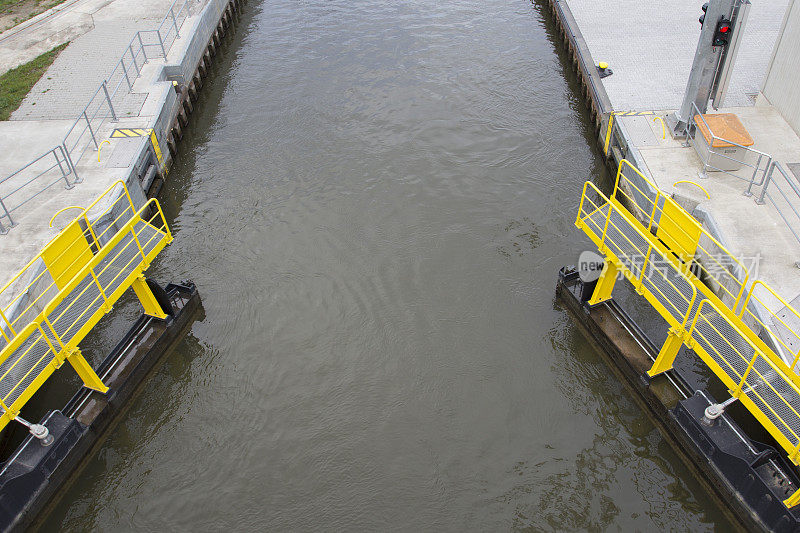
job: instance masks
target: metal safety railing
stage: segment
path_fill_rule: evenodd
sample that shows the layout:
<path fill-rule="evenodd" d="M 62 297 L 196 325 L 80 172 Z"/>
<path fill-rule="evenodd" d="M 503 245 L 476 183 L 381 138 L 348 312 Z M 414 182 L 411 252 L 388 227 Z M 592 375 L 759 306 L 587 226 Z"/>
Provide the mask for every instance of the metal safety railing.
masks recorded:
<path fill-rule="evenodd" d="M 740 262 L 704 231 L 699 223 L 671 199 L 659 193 L 646 193 L 626 178 L 625 171 L 636 170 L 628 161 L 622 161 L 613 193 L 608 197 L 589 181 L 584 186 L 576 222 L 606 257 L 603 270 L 589 304 L 594 305 L 610 299 L 618 273 L 623 275 L 669 324 L 669 334 L 648 374 L 654 376 L 669 370 L 682 344 L 692 348 L 708 366 L 731 389 L 731 394 L 745 405 L 786 451 L 794 464 L 800 464 L 800 377 L 793 369 L 799 348 L 786 341 L 784 347 L 794 349 L 795 357 L 791 366 L 760 337 L 759 325 L 774 335 L 778 334 L 774 325 L 766 325 L 749 308 L 762 299 L 756 294 L 757 287 L 764 287 L 774 294 L 763 281 L 756 281 L 744 297 L 747 274 Z M 722 277 L 704 265 L 712 255 L 704 240 L 721 253 Z M 799 493 L 787 499 L 787 506 L 800 502 Z M 799 321 L 800 314 L 780 299 Z M 652 184 L 637 169 L 636 178 Z M 783 325 L 788 328 L 790 320 L 783 320 Z"/>
<path fill-rule="evenodd" d="M 62 144 L 72 160 L 79 161 L 87 149 L 93 147 L 96 151 L 99 147 L 99 130 L 107 120 L 117 121 L 121 113 L 125 97 L 133 91 L 134 84 L 141 75 L 144 65 L 151 59 L 166 58 L 174 42 L 180 35 L 180 29 L 189 15 L 190 0 L 174 0 L 169 9 L 156 30 L 140 30 L 134 35 L 114 68 L 97 89 L 68 131 L 63 140 Z"/>
<path fill-rule="evenodd" d="M 128 288 L 133 287 L 148 314 L 161 318 L 165 316 L 142 276 L 153 259 L 173 239 L 158 201 L 152 198 L 140 208 L 136 208 L 122 181 L 116 183 L 74 219 L 0 290 L 0 430 L 19 415 L 22 407 L 55 370 L 68 360 L 87 387 L 103 392 L 108 390 L 81 354 L 78 345 Z"/>
<path fill-rule="evenodd" d="M 611 257 L 613 266 L 629 280 L 637 291 L 647 299 L 674 328 L 686 328 L 697 299 L 697 289 L 682 276 L 679 270 L 684 267 L 670 259 L 669 253 L 662 250 L 636 228 L 627 211 L 604 195 L 592 182 L 585 182 L 583 191 L 577 223 L 595 243 L 601 252 Z"/>
<path fill-rule="evenodd" d="M 63 181 L 65 188 L 70 189 L 79 181 L 76 175 L 71 183 L 68 176 L 73 175 L 72 168 L 63 147 L 59 145 L 48 151 L 25 165 L 0 181 L 0 234 L 5 234 L 9 228 L 16 225 L 12 213 L 49 188 Z M 30 186 L 31 191 L 24 194 L 19 193 Z"/>
<path fill-rule="evenodd" d="M 741 300 L 749 279 L 748 269 L 692 216 L 688 213 L 673 199 L 662 191 L 632 164 L 623 159 L 619 166 L 611 197 L 620 205 L 625 207 L 634 214 L 647 230 L 666 243 L 675 255 L 695 271 L 695 275 L 711 286 L 729 309 L 736 310 Z"/>
<path fill-rule="evenodd" d="M 741 180 L 748 181 L 748 193 L 754 185 L 759 187 L 763 184 L 773 158 L 769 154 L 716 135 L 696 105 L 692 103 L 692 110 L 685 131 L 687 144 L 693 146 L 703 165 L 702 171 L 703 175 L 710 169 L 714 171 L 725 173 Z M 749 177 L 745 177 L 734 171 L 724 168 L 725 163 L 739 168 L 744 167 L 751 169 Z M 735 148 L 745 154 L 744 156 L 736 157 L 714 148 L 720 144 L 729 149 Z M 700 126 L 709 134 L 710 140 L 702 142 L 708 149 L 701 149 L 696 138 L 697 134 L 702 135 Z"/>
<path fill-rule="evenodd" d="M 733 320 L 708 300 L 702 300 L 690 329 L 691 347 L 728 388 L 732 397 L 742 402 L 755 417 L 787 452 L 790 459 L 796 464 L 800 463 L 800 390 L 796 374 L 769 356 L 768 348 L 740 321 Z"/>
<path fill-rule="evenodd" d="M 763 205 L 767 197 L 796 240 L 800 241 L 800 184 L 782 165 L 769 154 L 716 135 L 697 107 L 693 103 L 693 111 L 686 128 L 686 142 L 694 147 L 703 164 L 703 173 L 710 169 L 724 173 L 749 182 L 744 192 L 745 196 L 752 196 L 757 188 L 762 187 L 755 203 Z M 728 170 L 714 164 L 713 161 L 732 162 L 734 166 L 747 167 L 753 170 L 748 178 L 735 171 Z M 696 137 L 700 131 L 698 119 L 711 138 L 710 142 L 702 142 L 708 149 L 700 149 Z M 715 149 L 715 143 L 720 143 L 734 153 L 740 152 L 745 155 L 737 157 Z"/>
<path fill-rule="evenodd" d="M 760 280 L 756 280 L 752 285 L 738 314 L 746 324 L 758 334 L 764 333 L 768 335 L 774 346 L 784 354 L 783 359 L 792 370 L 797 374 L 800 360 L 800 312 L 780 296 L 768 285 Z M 781 307 L 776 309 L 776 302 Z"/>
<path fill-rule="evenodd" d="M 800 185 L 795 177 L 788 172 L 784 168 L 778 161 L 774 160 L 770 168 L 756 203 L 762 205 L 766 202 L 765 198 L 770 201 L 797 241 L 800 242 L 800 206 Z"/>
<path fill-rule="evenodd" d="M 173 44 L 180 36 L 181 27 L 190 15 L 191 0 L 174 0 L 156 30 L 139 30 L 132 38 L 113 70 L 101 83 L 65 134 L 60 144 L 0 181 L 0 199 L 5 200 L 2 185 L 9 180 L 23 183 L 12 192 L 20 199 L 18 207 L 33 199 L 49 188 L 54 183 L 40 184 L 44 176 L 58 176 L 57 166 L 61 174 L 55 181 L 72 176 L 72 184 L 81 182 L 75 166 L 89 148 L 98 149 L 101 142 L 100 130 L 108 120 L 117 121 L 121 114 L 125 114 L 126 97 L 133 92 L 134 83 L 141 76 L 144 65 L 151 59 L 166 58 Z M 57 164 L 41 173 L 35 169 L 37 162 L 50 154 L 56 155 Z M 0 205 L 0 235 L 15 225 L 7 213 Z M 9 218 L 9 222 L 4 224 L 5 218 Z"/>

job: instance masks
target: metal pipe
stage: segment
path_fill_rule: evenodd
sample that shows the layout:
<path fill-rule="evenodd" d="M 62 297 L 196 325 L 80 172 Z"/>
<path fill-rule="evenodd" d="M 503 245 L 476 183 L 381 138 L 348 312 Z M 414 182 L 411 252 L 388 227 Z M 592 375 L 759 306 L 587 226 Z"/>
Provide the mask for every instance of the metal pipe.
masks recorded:
<path fill-rule="evenodd" d="M 141 74 L 141 72 L 139 68 L 136 60 L 136 56 L 134 55 L 132 47 L 132 44 L 133 40 L 129 45 L 128 49 L 131 55 L 133 62 L 133 64 L 137 72 L 137 79 Z"/>
<path fill-rule="evenodd" d="M 167 55 L 165 49 L 165 48 L 161 34 L 159 29 L 157 32 L 159 38 L 159 42 L 162 52 L 162 56 L 163 56 L 165 60 Z"/>
<path fill-rule="evenodd" d="M 763 186 L 759 197 L 756 201 L 756 204 L 761 205 L 765 204 L 764 199 L 766 194 L 768 186 L 772 179 L 772 175 L 777 162 L 773 162 L 773 163 L 770 167 L 768 172 Z"/>
<path fill-rule="evenodd" d="M 73 188 L 73 184 L 70 183 L 67 177 L 69 173 L 64 171 L 61 160 L 58 157 L 56 150 L 60 149 L 60 146 L 56 146 L 52 151 L 62 175 L 62 176 L 66 183 L 66 188 L 69 189 Z"/>
<path fill-rule="evenodd" d="M 97 148 L 98 148 L 98 144 L 96 139 L 88 117 L 85 110 L 84 109 L 83 115 L 86 120 L 88 128 L 90 132 L 92 139 L 93 140 L 96 147 Z"/>
<path fill-rule="evenodd" d="M 15 225 L 10 213 L 3 201 L 2 197 L 0 197 L 0 207 L 2 207 L 5 213 L 5 214 L 9 221 L 9 229 Z M 6 234 L 9 230 L 6 228 L 0 222 L 0 234 Z"/>
<path fill-rule="evenodd" d="M 132 91 L 132 85 L 128 75 L 127 69 L 124 64 L 124 55 L 123 57 L 119 63 L 122 67 L 125 79 L 129 87 L 129 92 Z"/>
<path fill-rule="evenodd" d="M 73 183 L 81 183 L 82 181 L 78 174 L 74 164 L 72 161 L 70 152 L 64 143 L 62 141 L 63 152 L 70 167 L 74 176 Z"/>
<path fill-rule="evenodd" d="M 174 12 L 174 3 L 170 8 L 170 13 L 172 18 L 176 33 L 176 39 L 180 38 L 179 30 Z"/>
<path fill-rule="evenodd" d="M 142 41 L 141 31 L 138 31 L 136 35 L 137 35 L 140 44 L 140 48 L 144 56 L 145 62 L 145 64 L 148 60 L 146 52 L 145 47 Z"/>
<path fill-rule="evenodd" d="M 111 113 L 113 121 L 117 121 L 117 119 L 107 88 L 105 79 L 102 83 L 102 88 L 105 94 Z M 95 144 L 97 148 L 97 143 L 95 140 Z"/>

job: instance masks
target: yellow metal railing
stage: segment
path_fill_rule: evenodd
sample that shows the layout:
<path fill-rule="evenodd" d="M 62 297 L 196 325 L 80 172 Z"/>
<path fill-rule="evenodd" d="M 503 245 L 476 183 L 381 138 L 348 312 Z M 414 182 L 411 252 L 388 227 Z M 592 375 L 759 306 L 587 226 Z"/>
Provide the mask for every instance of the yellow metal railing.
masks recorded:
<path fill-rule="evenodd" d="M 761 280 L 756 280 L 752 285 L 744 301 L 740 311 L 740 316 L 748 324 L 757 325 L 766 330 L 791 361 L 788 366 L 796 373 L 798 363 L 800 359 L 800 335 L 791 323 L 800 324 L 800 313 L 769 286 Z M 754 310 L 757 304 L 767 317 L 767 323 Z M 759 297 L 756 290 L 760 287 L 766 293 L 766 297 Z M 781 305 L 781 309 L 775 309 L 774 305 L 776 301 Z M 767 297 L 773 302 L 767 302 Z"/>
<path fill-rule="evenodd" d="M 0 357 L 0 430 L 19 414 L 21 408 L 54 371 L 67 361 L 72 365 L 87 387 L 104 392 L 108 389 L 81 354 L 78 345 L 81 341 L 129 287 L 133 287 L 143 304 L 147 314 L 161 318 L 166 316 L 156 302 L 142 275 L 154 258 L 173 239 L 158 201 L 152 198 L 137 210 L 123 182 L 117 182 L 71 222 L 31 261 L 0 290 L 2 333 Z"/>
<path fill-rule="evenodd" d="M 622 273 L 632 284 L 638 293 L 643 295 L 673 327 L 682 329 L 686 327 L 697 296 L 697 288 L 687 281 L 679 270 L 686 267 L 672 260 L 668 251 L 640 235 L 631 235 L 635 232 L 630 213 L 611 201 L 591 182 L 585 182 L 577 225 L 583 229 L 608 258 L 600 279 L 604 281 L 613 276 L 622 268 Z M 586 192 L 593 192 L 601 201 L 596 203 Z M 598 303 L 606 298 L 601 297 L 590 303 Z M 638 237 L 635 242 L 632 237 Z"/>
<path fill-rule="evenodd" d="M 627 160 L 623 160 L 619 166 L 611 198 L 632 211 L 646 228 L 662 240 L 681 261 L 691 263 L 705 283 L 722 292 L 722 300 L 731 310 L 736 310 L 749 279 L 749 273 L 745 266 L 700 224 L 692 215 L 687 212 L 672 198 L 663 192 L 650 180 Z M 645 184 L 645 190 L 635 182 Z"/>
<path fill-rule="evenodd" d="M 627 161 L 622 161 L 612 196 L 607 196 L 589 181 L 584 186 L 576 223 L 592 240 L 606 257 L 604 267 L 589 304 L 595 304 L 610 299 L 618 273 L 622 274 L 670 325 L 669 334 L 648 374 L 654 376 L 670 369 L 681 346 L 685 344 L 694 351 L 773 436 L 796 465 L 800 463 L 800 378 L 793 368 L 800 358 L 800 336 L 797 344 L 784 341 L 775 331 L 776 323 L 791 332 L 789 323 L 772 310 L 773 325 L 766 324 L 750 309 L 755 302 L 766 307 L 755 291 L 760 286 L 784 306 L 784 312 L 800 322 L 800 315 L 762 281 L 755 281 L 744 299 L 747 272 L 739 261 L 702 228 L 701 224 L 661 192 L 646 192 L 623 172 L 633 170 L 641 183 L 653 185 Z M 767 329 L 794 359 L 790 366 L 759 337 L 753 326 Z M 800 492 L 785 502 L 791 506 L 800 503 Z"/>
<path fill-rule="evenodd" d="M 797 465 L 800 461 L 800 394 L 800 388 L 794 378 L 795 374 L 784 364 L 776 363 L 774 359 L 765 355 L 766 346 L 754 340 L 752 333 L 743 323 L 736 323 L 730 320 L 708 300 L 702 300 L 690 329 L 690 337 L 693 341 L 692 348 L 730 390 L 732 396 L 739 399 L 789 454 L 789 458 Z"/>

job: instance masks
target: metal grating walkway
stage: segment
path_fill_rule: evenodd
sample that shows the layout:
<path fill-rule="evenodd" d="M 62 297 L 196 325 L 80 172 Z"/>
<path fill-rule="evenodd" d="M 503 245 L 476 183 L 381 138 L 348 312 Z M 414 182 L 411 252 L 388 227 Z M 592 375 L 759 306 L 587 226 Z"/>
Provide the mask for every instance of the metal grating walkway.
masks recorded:
<path fill-rule="evenodd" d="M 59 348 L 59 342 L 68 343 L 97 312 L 101 311 L 105 301 L 93 276 L 93 272 L 107 297 L 115 292 L 144 260 L 132 233 L 128 233 L 114 246 L 110 247 L 101 261 L 84 275 L 78 283 L 46 317 L 52 326 L 56 336 L 43 325 L 46 339 L 38 329 L 30 336 L 0 364 L 0 397 L 6 405 L 11 405 L 55 357 L 50 345 Z M 135 231 L 146 258 L 167 235 L 160 230 L 142 221 L 135 223 Z"/>

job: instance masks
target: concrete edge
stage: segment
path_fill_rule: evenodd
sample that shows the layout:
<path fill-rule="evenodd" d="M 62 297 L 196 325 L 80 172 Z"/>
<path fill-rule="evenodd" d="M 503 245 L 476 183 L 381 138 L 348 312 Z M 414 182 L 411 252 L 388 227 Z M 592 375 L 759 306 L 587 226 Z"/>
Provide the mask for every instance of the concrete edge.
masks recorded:
<path fill-rule="evenodd" d="M 584 95 L 590 102 L 589 108 L 598 130 L 602 133 L 610 115 L 614 110 L 586 42 L 568 5 L 566 0 L 546 0 L 561 32 L 563 41 L 571 55 L 584 91 Z"/>
<path fill-rule="evenodd" d="M 173 160 L 169 147 L 171 131 L 181 108 L 181 98 L 173 82 L 188 85 L 206 54 L 208 45 L 216 39 L 218 26 L 230 4 L 239 3 L 234 0 L 210 0 L 195 19 L 193 25 L 184 31 L 190 36 L 171 62 L 160 66 L 152 77 L 148 87 L 145 105 L 150 105 L 148 99 L 154 98 L 152 118 L 146 125 L 154 131 L 164 159 L 158 163 L 152 144 L 144 137 L 130 167 L 121 170 L 123 174 L 120 178 L 126 185 L 136 208 L 140 208 L 147 202 L 148 196 L 142 185 L 142 178 L 151 164 L 157 164 L 160 176 L 166 176 Z M 25 298 L 21 298 L 10 311 L 7 317 L 12 323 L 25 309 L 23 303 L 37 297 L 42 289 L 39 283 L 29 287 Z M 28 276 L 29 281 L 34 281 L 44 268 L 44 264 L 41 260 L 36 263 Z M 115 202 L 123 193 L 121 188 L 118 193 L 109 193 L 107 202 Z M 102 219 L 97 226 L 105 229 Z"/>

